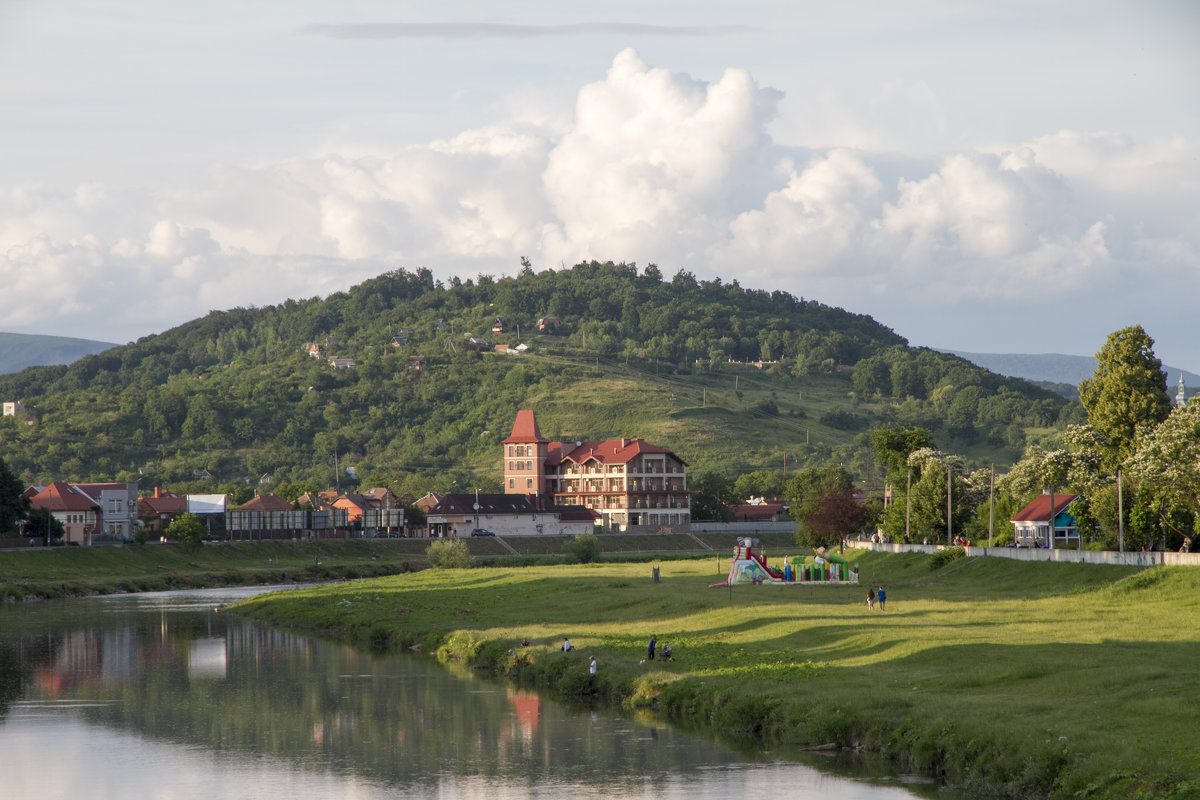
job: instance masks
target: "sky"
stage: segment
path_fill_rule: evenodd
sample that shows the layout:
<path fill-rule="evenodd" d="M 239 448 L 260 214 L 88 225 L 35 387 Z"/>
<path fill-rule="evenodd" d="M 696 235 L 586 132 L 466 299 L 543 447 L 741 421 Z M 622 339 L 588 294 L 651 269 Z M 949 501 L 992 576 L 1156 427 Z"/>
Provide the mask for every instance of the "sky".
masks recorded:
<path fill-rule="evenodd" d="M 147 0 L 4 0 L 0 19 L 0 330 L 126 342 L 214 311 L 327 295 L 389 270 L 428 267 L 437 278 L 515 275 L 524 256 L 540 271 L 592 259 L 632 262 L 794 295 L 870 315 L 916 345 L 983 353 L 1097 353 L 1110 332 L 1135 324 L 1147 329 L 1163 362 L 1200 372 L 1200 3 L 1184 0 L 1021 2 L 624 2 L 404 2 L 284 0 L 164 3 Z"/>

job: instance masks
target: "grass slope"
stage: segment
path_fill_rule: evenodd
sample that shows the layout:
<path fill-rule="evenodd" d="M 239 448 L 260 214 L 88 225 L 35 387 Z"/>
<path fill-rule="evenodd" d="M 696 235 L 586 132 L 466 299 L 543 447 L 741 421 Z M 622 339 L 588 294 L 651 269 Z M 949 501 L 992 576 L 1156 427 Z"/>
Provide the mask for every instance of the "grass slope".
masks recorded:
<path fill-rule="evenodd" d="M 349 585 L 328 586 L 247 601 L 241 609 L 256 618 L 385 650 L 418 644 L 441 658 L 565 694 L 654 709 L 671 720 L 721 736 L 757 740 L 779 749 L 834 744 L 883 753 L 904 768 L 940 775 L 973 793 L 1007 797 L 1185 797 L 1200 792 L 1200 763 L 1194 738 L 1200 689 L 1190 677 L 1200 650 L 1200 573 L 1178 568 L 1138 572 L 1127 568 L 971 559 L 939 565 L 926 555 L 859 555 L 864 582 L 885 583 L 890 596 L 887 611 L 867 611 L 864 586 L 748 586 L 708 589 L 720 576 L 711 558 L 663 563 L 661 583 L 652 583 L 647 563 L 424 572 Z M 675 662 L 639 664 L 651 633 L 675 647 Z M 587 675 L 587 656 L 595 654 L 602 667 L 597 677 Z M 564 655 L 557 647 L 569 635 L 578 651 Z M 525 656 L 526 664 L 513 665 L 512 647 Z"/>

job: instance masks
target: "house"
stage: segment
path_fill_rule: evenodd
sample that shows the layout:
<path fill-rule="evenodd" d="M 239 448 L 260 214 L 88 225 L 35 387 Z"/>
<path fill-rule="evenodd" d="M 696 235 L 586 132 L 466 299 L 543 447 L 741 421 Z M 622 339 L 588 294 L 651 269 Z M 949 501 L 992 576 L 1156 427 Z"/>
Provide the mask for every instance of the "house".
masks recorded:
<path fill-rule="evenodd" d="M 91 547 L 93 536 L 101 525 L 102 509 L 94 499 L 65 482 L 53 482 L 31 496 L 31 506 L 36 509 L 46 509 L 65 528 L 64 543 Z"/>
<path fill-rule="evenodd" d="M 687 488 L 685 462 L 670 451 L 638 439 L 623 438 L 600 441 L 551 442 L 541 435 L 533 410 L 520 410 L 517 415 L 512 432 L 502 443 L 505 493 L 551 497 L 555 504 L 584 507 L 599 513 L 606 528 L 621 530 L 639 527 L 657 529 L 690 527 L 690 493 Z"/>
<path fill-rule="evenodd" d="M 138 502 L 138 517 L 141 524 L 145 529 L 155 533 L 160 533 L 179 515 L 188 510 L 188 501 L 186 497 L 163 491 L 160 487 L 155 487 L 154 495 L 139 497 Z"/>
<path fill-rule="evenodd" d="M 202 468 L 194 471 L 193 475 L 195 480 L 202 481 L 208 481 L 213 480 L 213 475 L 206 469 Z"/>
<path fill-rule="evenodd" d="M 427 365 L 427 360 L 425 356 L 421 355 L 411 355 L 409 358 L 409 368 L 419 370 Z"/>
<path fill-rule="evenodd" d="M 561 324 L 559 318 L 555 316 L 544 316 L 537 321 L 537 326 L 539 331 L 556 331 Z"/>
<path fill-rule="evenodd" d="M 409 339 L 404 336 L 397 335 L 392 337 L 390 341 L 391 346 L 396 347 L 401 347 L 406 345 L 409 343 Z"/>
<path fill-rule="evenodd" d="M 507 324 L 503 317 L 497 316 L 491 329 L 494 334 L 504 334 L 507 330 Z"/>
<path fill-rule="evenodd" d="M 1044 493 L 1020 510 L 1012 519 L 1016 544 L 1020 547 L 1030 547 L 1079 546 L 1080 538 L 1075 519 L 1067 510 L 1071 503 L 1080 496 L 1075 494 L 1056 494 Z M 1051 520 L 1053 520 L 1053 533 L 1051 538 Z"/>
<path fill-rule="evenodd" d="M 465 350 L 472 351 L 483 352 L 489 350 L 491 347 L 485 338 L 471 337 L 465 345 Z"/>
<path fill-rule="evenodd" d="M 92 498 L 101 509 L 101 522 L 93 537 L 93 544 L 100 544 L 106 538 L 115 544 L 131 539 L 135 530 L 138 526 L 138 486 L 136 482 L 112 482 L 108 483 L 82 483 L 72 484 L 73 488 Z"/>
<path fill-rule="evenodd" d="M 727 509 L 732 513 L 735 521 L 740 522 L 774 522 L 789 519 L 782 501 L 774 500 L 768 501 L 763 498 L 752 498 L 744 503 L 726 505 Z"/>
<path fill-rule="evenodd" d="M 427 512 L 429 535 L 433 537 L 468 537 L 474 529 L 483 529 L 501 536 L 544 535 L 563 535 L 570 536 L 593 532 L 600 517 L 596 512 L 581 506 L 564 506 L 550 503 L 547 498 L 515 494 L 467 493 L 444 495 L 438 504 Z"/>
<path fill-rule="evenodd" d="M 337 370 L 346 369 L 352 369 L 356 367 L 356 363 L 352 358 L 336 357 L 330 357 L 327 362 Z"/>
<path fill-rule="evenodd" d="M 25 410 L 25 405 L 19 401 L 13 402 L 3 402 L 3 416 L 17 416 Z"/>
<path fill-rule="evenodd" d="M 325 345 L 318 343 L 310 343 L 305 346 L 310 357 L 317 359 L 323 359 L 326 357 L 327 353 Z"/>
<path fill-rule="evenodd" d="M 436 493 L 430 492 L 415 501 L 413 505 L 423 511 L 427 514 L 442 501 L 443 495 Z"/>
<path fill-rule="evenodd" d="M 361 495 L 357 494 L 345 494 L 333 501 L 332 507 L 336 509 L 340 509 L 345 511 L 347 515 L 347 522 L 352 525 L 360 524 L 363 518 L 363 513 L 372 507 L 371 503 Z"/>

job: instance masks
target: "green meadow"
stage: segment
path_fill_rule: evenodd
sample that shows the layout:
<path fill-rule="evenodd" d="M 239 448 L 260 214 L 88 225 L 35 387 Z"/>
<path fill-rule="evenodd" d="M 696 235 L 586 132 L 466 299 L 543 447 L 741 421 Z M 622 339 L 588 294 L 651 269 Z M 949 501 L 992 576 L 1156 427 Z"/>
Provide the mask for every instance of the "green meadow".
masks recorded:
<path fill-rule="evenodd" d="M 884 755 L 900 770 L 936 776 L 976 796 L 1082 798 L 1200 797 L 1200 691 L 1194 673 L 1200 654 L 1200 571 L 1178 568 L 1136 569 L 985 558 L 945 561 L 919 554 L 886 555 L 864 552 L 857 556 L 863 584 L 708 587 L 723 578 L 715 556 L 659 562 L 661 581 L 651 581 L 652 563 L 433 570 L 254 598 L 238 610 L 263 621 L 338 639 L 380 651 L 421 648 L 444 662 L 560 694 L 652 712 L 676 724 L 728 741 L 759 744 L 781 754 L 799 748 L 848 748 Z M 673 647 L 675 661 L 642 663 L 650 634 Z M 867 584 L 886 587 L 887 610 L 869 610 L 865 602 Z M 573 653 L 560 652 L 564 635 L 576 645 Z M 591 654 L 599 661 L 598 675 L 587 674 Z"/>

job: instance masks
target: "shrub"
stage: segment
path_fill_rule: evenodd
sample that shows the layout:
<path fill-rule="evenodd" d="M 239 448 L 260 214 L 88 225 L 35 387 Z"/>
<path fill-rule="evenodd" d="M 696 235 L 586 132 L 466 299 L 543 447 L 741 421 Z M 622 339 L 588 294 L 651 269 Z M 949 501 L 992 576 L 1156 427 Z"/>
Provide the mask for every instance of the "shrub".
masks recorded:
<path fill-rule="evenodd" d="M 930 564 L 931 569 L 935 570 L 946 566 L 952 562 L 966 557 L 966 552 L 964 547 L 947 547 L 940 550 L 931 557 Z"/>
<path fill-rule="evenodd" d="M 563 552 L 579 563 L 590 563 L 597 560 L 600 552 L 600 544 L 598 539 L 593 533 L 581 533 L 563 544 Z"/>
<path fill-rule="evenodd" d="M 425 553 L 429 560 L 432 567 L 446 569 L 471 568 L 474 564 L 474 560 L 470 553 L 466 542 L 458 539 L 440 539 L 432 542 L 426 549 Z"/>

